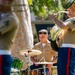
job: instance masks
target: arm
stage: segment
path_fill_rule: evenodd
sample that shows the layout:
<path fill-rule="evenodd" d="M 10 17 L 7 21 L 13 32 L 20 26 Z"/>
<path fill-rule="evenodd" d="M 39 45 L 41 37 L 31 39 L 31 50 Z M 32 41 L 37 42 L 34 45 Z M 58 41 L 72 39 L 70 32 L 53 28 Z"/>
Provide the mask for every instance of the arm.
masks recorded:
<path fill-rule="evenodd" d="M 53 20 L 56 25 L 57 23 L 57 26 L 63 29 L 69 29 L 69 26 L 67 25 L 63 22 L 59 20 L 54 16 L 56 15 L 50 15 L 50 19 L 51 17 L 52 19 Z"/>
<path fill-rule="evenodd" d="M 34 63 L 38 61 L 34 58 L 37 56 L 32 56 L 31 55 L 30 60 Z"/>
<path fill-rule="evenodd" d="M 37 56 L 32 56 L 34 57 L 30 57 L 30 59 L 33 63 L 34 64 L 36 64 L 34 65 L 37 66 L 39 65 L 34 63 L 37 63 L 36 62 L 38 61 L 34 58 Z"/>
<path fill-rule="evenodd" d="M 52 60 L 49 62 L 55 62 L 52 64 L 48 64 L 47 67 L 48 68 L 50 69 L 53 65 L 55 63 L 57 63 L 58 56 L 57 56 Z"/>
<path fill-rule="evenodd" d="M 50 61 L 56 63 L 57 63 L 58 56 L 57 56 L 53 58 L 54 59 Z"/>
<path fill-rule="evenodd" d="M 33 63 L 37 62 L 37 56 L 31 56 L 30 59 Z M 36 49 L 36 45 L 33 45 L 35 46 L 31 49 Z"/>
<path fill-rule="evenodd" d="M 31 56 L 30 58 L 33 63 L 37 62 L 37 56 Z M 36 49 L 35 50 L 39 47 L 37 46 L 39 45 L 35 44 L 32 49 Z"/>
<path fill-rule="evenodd" d="M 5 33 L 10 30 L 11 30 L 13 26 L 10 24 L 9 25 L 10 20 L 5 20 L 1 22 L 0 23 L 0 30 L 1 34 Z"/>
<path fill-rule="evenodd" d="M 8 17 L 0 21 L 0 31 L 2 35 L 10 31 L 14 28 L 14 29 L 17 28 L 19 23 L 18 20 L 12 17 Z"/>

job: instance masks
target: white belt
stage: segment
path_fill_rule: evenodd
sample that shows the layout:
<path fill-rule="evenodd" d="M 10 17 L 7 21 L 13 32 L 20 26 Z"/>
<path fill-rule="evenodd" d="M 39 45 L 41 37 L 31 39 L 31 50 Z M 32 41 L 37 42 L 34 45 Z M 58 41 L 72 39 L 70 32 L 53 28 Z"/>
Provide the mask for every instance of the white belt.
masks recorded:
<path fill-rule="evenodd" d="M 0 50 L 0 55 L 11 55 L 11 51 L 9 50 Z"/>
<path fill-rule="evenodd" d="M 75 44 L 62 44 L 61 47 L 68 47 L 75 48 Z"/>

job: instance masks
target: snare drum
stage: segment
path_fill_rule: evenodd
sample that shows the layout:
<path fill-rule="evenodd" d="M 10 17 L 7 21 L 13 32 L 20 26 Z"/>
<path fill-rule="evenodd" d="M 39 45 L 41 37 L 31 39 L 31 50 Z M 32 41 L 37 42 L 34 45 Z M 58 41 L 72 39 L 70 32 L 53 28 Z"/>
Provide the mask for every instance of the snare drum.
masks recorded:
<path fill-rule="evenodd" d="M 51 75 L 58 75 L 57 72 L 57 66 L 53 66 L 51 69 Z"/>
<path fill-rule="evenodd" d="M 37 70 L 32 70 L 31 75 L 41 75 L 40 70 L 36 69 Z"/>
<path fill-rule="evenodd" d="M 28 75 L 28 73 L 29 71 L 29 75 L 33 75 L 31 73 L 31 71 L 25 70 L 21 70 L 20 73 L 20 75 Z"/>
<path fill-rule="evenodd" d="M 33 70 L 31 73 L 31 75 L 39 75 L 36 73 L 38 72 Z"/>
<path fill-rule="evenodd" d="M 29 73 L 29 75 L 38 75 L 37 71 L 33 70 L 32 71 L 30 70 L 31 71 L 25 70 L 21 70 L 20 74 L 21 72 L 21 75 L 28 75 L 28 71 Z"/>

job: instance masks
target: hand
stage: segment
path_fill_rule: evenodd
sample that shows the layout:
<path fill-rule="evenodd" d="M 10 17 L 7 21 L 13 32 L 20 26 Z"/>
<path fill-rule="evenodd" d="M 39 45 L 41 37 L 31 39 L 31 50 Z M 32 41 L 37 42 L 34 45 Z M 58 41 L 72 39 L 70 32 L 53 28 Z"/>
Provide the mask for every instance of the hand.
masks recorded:
<path fill-rule="evenodd" d="M 38 64 L 35 64 L 35 66 L 38 66 Z"/>
<path fill-rule="evenodd" d="M 54 13 L 53 16 L 56 17 L 58 16 L 58 13 Z"/>
<path fill-rule="evenodd" d="M 51 20 L 55 18 L 56 16 L 57 18 L 58 13 L 54 13 L 54 14 L 51 15 L 51 14 L 48 15 Z"/>
<path fill-rule="evenodd" d="M 50 20 L 54 19 L 53 18 L 53 15 L 51 14 L 48 15 Z"/>
<path fill-rule="evenodd" d="M 24 57 L 28 57 L 28 53 L 23 54 L 26 56 Z"/>

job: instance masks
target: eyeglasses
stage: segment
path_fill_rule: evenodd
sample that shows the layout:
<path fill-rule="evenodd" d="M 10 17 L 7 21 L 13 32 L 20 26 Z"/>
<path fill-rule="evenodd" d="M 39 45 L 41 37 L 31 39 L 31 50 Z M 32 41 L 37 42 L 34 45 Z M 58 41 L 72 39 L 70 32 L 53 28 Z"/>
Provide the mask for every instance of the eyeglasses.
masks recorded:
<path fill-rule="evenodd" d="M 47 34 L 47 32 L 40 32 L 37 34 Z"/>

